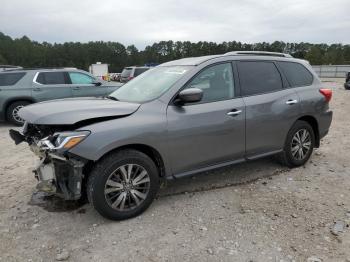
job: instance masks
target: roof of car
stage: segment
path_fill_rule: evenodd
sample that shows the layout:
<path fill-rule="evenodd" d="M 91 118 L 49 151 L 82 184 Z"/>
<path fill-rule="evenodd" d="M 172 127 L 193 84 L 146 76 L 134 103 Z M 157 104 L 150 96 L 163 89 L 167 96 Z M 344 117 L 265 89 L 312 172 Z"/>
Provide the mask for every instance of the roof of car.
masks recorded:
<path fill-rule="evenodd" d="M 4 69 L 6 70 L 0 72 L 4 73 L 9 72 L 15 72 L 32 71 L 46 71 L 44 72 L 51 71 L 56 71 L 71 70 L 75 70 L 79 71 L 79 69 L 71 67 L 67 67 L 63 68 L 12 68 Z"/>
<path fill-rule="evenodd" d="M 124 67 L 124 69 L 128 69 L 137 68 L 151 68 L 148 66 L 126 66 L 128 67 Z"/>
<path fill-rule="evenodd" d="M 277 58 L 293 58 L 290 54 L 274 52 L 256 51 L 232 51 L 234 52 L 229 52 L 224 54 L 216 55 L 212 55 L 196 57 L 189 57 L 171 61 L 161 64 L 161 66 L 171 66 L 180 65 L 180 66 L 184 65 L 195 66 L 212 59 L 229 56 L 235 56 L 264 57 L 268 59 Z"/>
<path fill-rule="evenodd" d="M 163 66 L 184 65 L 192 65 L 194 66 L 202 63 L 206 61 L 215 58 L 223 56 L 221 55 L 207 55 L 209 56 L 192 57 L 184 58 L 167 62 L 160 65 Z"/>

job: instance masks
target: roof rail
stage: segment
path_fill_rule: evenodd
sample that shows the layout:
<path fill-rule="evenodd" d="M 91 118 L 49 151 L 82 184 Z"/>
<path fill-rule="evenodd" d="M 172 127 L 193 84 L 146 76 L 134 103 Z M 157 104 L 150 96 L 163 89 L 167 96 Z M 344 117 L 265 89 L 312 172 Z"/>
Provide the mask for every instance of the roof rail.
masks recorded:
<path fill-rule="evenodd" d="M 3 71 L 18 71 L 35 70 L 54 70 L 52 71 L 57 70 L 78 70 L 77 68 L 73 67 L 51 67 L 53 68 L 47 67 L 39 67 L 35 68 L 37 67 L 27 68 L 20 67 L 16 68 L 7 68 Z"/>
<path fill-rule="evenodd" d="M 260 51 L 233 51 L 231 52 L 226 53 L 223 55 L 249 55 L 266 56 L 274 56 L 281 57 L 294 58 L 289 54 L 276 52 Z"/>

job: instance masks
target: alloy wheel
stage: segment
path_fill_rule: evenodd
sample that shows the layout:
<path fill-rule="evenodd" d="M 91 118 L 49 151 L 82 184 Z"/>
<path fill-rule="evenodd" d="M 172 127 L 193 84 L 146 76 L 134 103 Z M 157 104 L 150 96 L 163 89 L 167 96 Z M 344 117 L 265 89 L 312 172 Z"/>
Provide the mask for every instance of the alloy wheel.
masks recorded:
<path fill-rule="evenodd" d="M 310 132 L 306 129 L 299 129 L 294 135 L 292 139 L 291 146 L 291 151 L 293 158 L 299 161 L 304 159 L 308 154 L 310 150 L 311 146 L 311 137 Z"/>
<path fill-rule="evenodd" d="M 15 121 L 19 123 L 23 123 L 25 121 L 20 117 L 19 117 L 18 113 L 20 109 L 24 107 L 23 105 L 18 105 L 18 106 L 14 108 L 12 112 L 12 116 Z"/>
<path fill-rule="evenodd" d="M 127 211 L 135 208 L 139 206 L 146 198 L 149 192 L 150 188 L 150 177 L 146 169 L 139 165 L 135 164 L 127 164 L 119 167 L 113 172 L 111 173 L 106 182 L 104 192 L 106 200 L 109 206 L 119 211 Z"/>

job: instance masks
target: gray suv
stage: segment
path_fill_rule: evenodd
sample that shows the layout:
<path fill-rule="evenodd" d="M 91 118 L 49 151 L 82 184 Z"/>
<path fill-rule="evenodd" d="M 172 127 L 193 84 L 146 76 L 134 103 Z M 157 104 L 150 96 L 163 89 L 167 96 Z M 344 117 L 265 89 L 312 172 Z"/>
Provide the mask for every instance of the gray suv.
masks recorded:
<path fill-rule="evenodd" d="M 23 124 L 23 120 L 19 117 L 18 113 L 19 109 L 30 104 L 43 101 L 71 97 L 96 96 L 104 96 L 116 90 L 122 84 L 112 83 L 97 79 L 85 71 L 74 69 L 30 69 L 32 70 L 11 69 L 0 72 L 0 120 L 6 120 L 18 125 Z"/>
<path fill-rule="evenodd" d="M 150 69 L 151 68 L 146 66 L 140 67 L 133 66 L 131 67 L 125 67 L 122 72 L 120 78 L 120 82 L 125 83 L 140 75 Z"/>
<path fill-rule="evenodd" d="M 86 194 L 90 202 L 101 215 L 110 219 L 119 220 L 136 216 L 145 210 L 155 198 L 162 179 L 176 179 L 209 170 L 275 154 L 288 167 L 303 166 L 330 128 L 332 113 L 328 107 L 333 91 L 324 88 L 308 63 L 285 54 L 274 53 L 233 52 L 228 54 L 181 59 L 165 63 L 149 70 L 120 88 L 105 98 L 71 99 L 40 103 L 21 109 L 19 115 L 26 121 L 21 132 L 11 130 L 10 134 L 16 143 L 26 141 L 32 150 L 41 159 L 41 163 L 34 171 L 39 182 L 37 188 L 43 191 L 54 193 L 68 200 L 78 199 Z"/>

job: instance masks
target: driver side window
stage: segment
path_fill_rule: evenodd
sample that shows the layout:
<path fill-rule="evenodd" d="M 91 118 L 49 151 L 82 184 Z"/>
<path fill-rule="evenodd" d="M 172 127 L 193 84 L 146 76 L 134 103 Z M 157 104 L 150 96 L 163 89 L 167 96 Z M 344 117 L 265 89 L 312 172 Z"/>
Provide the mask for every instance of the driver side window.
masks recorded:
<path fill-rule="evenodd" d="M 200 88 L 203 92 L 203 97 L 200 103 L 207 103 L 212 102 L 232 99 L 234 96 L 234 83 L 232 67 L 231 63 L 222 63 L 206 68 L 197 75 L 191 82 L 186 85 L 185 89 L 192 88 Z"/>
<path fill-rule="evenodd" d="M 80 73 L 76 72 L 69 72 L 69 76 L 72 84 L 92 84 L 94 80 L 93 78 L 85 74 Z"/>

